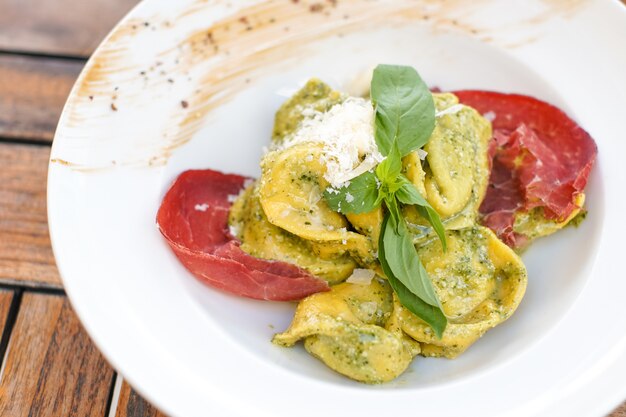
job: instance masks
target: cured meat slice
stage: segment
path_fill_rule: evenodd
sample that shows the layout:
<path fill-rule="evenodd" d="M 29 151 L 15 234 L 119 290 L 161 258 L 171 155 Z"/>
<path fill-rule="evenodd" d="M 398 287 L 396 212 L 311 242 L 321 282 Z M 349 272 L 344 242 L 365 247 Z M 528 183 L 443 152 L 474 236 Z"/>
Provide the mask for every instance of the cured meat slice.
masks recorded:
<path fill-rule="evenodd" d="M 317 292 L 330 290 L 327 283 L 294 265 L 283 262 L 260 259 L 247 254 L 239 247 L 240 243 L 228 230 L 228 217 L 232 199 L 243 189 L 247 178 L 237 175 L 230 175 L 211 170 L 189 170 L 179 176 L 166 194 L 157 214 L 157 225 L 178 258 L 189 271 L 203 282 L 236 295 L 257 299 L 283 301 L 298 300 Z"/>
<path fill-rule="evenodd" d="M 462 103 L 471 106 L 491 120 L 494 133 L 490 148 L 492 160 L 492 171 L 486 196 L 480 208 L 483 223 L 494 230 L 510 247 L 522 247 L 527 241 L 527 237 L 514 231 L 515 215 L 541 206 L 544 219 L 562 223 L 578 209 L 577 198 L 583 191 L 597 154 L 597 147 L 590 135 L 558 108 L 547 103 L 528 96 L 484 91 L 465 90 L 454 92 Z"/>

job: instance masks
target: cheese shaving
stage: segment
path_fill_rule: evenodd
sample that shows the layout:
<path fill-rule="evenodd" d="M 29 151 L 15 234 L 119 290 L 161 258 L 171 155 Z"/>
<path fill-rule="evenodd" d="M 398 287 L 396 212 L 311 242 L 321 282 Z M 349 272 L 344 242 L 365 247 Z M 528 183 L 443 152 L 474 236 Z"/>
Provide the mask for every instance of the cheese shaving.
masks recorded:
<path fill-rule="evenodd" d="M 457 112 L 461 111 L 464 107 L 464 105 L 460 104 L 456 104 L 454 105 L 436 113 L 436 117 L 440 117 L 446 115 L 459 113 Z"/>
<path fill-rule="evenodd" d="M 495 120 L 496 116 L 495 112 L 491 111 L 488 111 L 482 116 L 490 122 L 492 122 Z"/>
<path fill-rule="evenodd" d="M 296 131 L 286 137 L 275 149 L 284 149 L 301 143 L 312 142 L 324 144 L 324 153 L 322 160 L 327 169 L 324 178 L 334 187 L 338 188 L 346 185 L 346 182 L 371 169 L 384 159 L 378 150 L 374 137 L 374 110 L 370 101 L 361 98 L 349 97 L 344 101 L 335 105 L 325 112 L 319 112 L 310 108 L 302 114 L 306 116 Z"/>
<path fill-rule="evenodd" d="M 345 281 L 353 284 L 364 285 L 370 285 L 372 280 L 375 275 L 375 271 L 368 269 L 355 268 L 352 273 L 352 275 Z"/>

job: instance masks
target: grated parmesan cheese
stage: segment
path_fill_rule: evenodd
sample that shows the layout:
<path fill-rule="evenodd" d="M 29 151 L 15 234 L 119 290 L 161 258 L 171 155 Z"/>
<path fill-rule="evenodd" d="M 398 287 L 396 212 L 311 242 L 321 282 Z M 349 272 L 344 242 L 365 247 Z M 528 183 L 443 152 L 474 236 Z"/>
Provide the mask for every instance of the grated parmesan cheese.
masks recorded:
<path fill-rule="evenodd" d="M 490 122 L 492 122 L 495 120 L 496 116 L 495 112 L 491 111 L 488 111 L 482 116 Z"/>
<path fill-rule="evenodd" d="M 359 309 L 361 313 L 365 314 L 370 320 L 376 315 L 378 309 L 378 305 L 376 302 L 372 301 L 367 301 L 369 302 L 363 302 L 359 305 Z"/>
<path fill-rule="evenodd" d="M 455 114 L 462 110 L 465 106 L 461 104 L 456 104 L 454 105 L 436 113 L 436 117 L 439 117 L 450 114 Z"/>
<path fill-rule="evenodd" d="M 374 110 L 370 101 L 360 98 L 349 97 L 343 102 L 335 105 L 326 112 L 319 112 L 310 108 L 302 114 L 306 116 L 296 131 L 289 135 L 278 145 L 274 149 L 281 150 L 301 143 L 312 142 L 324 144 L 324 155 L 321 162 L 325 163 L 327 170 L 324 177 L 333 187 L 338 188 L 346 185 L 349 180 L 373 168 L 382 161 L 383 157 L 378 150 L 374 137 Z"/>
<path fill-rule="evenodd" d="M 368 269 L 355 268 L 352 273 L 350 277 L 345 281 L 353 284 L 366 285 L 370 285 L 372 280 L 375 275 L 375 271 Z"/>
<path fill-rule="evenodd" d="M 240 225 L 238 224 L 234 225 L 229 225 L 229 233 L 234 237 L 239 237 L 240 229 Z"/>

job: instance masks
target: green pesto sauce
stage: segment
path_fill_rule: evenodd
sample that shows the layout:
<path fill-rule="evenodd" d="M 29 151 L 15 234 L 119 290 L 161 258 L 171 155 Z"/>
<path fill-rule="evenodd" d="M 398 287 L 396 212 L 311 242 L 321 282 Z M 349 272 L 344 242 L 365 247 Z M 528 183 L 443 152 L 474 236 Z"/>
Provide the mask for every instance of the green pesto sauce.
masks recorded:
<path fill-rule="evenodd" d="M 491 124 L 473 109 L 466 107 L 459 111 L 438 117 L 425 162 L 416 157 L 411 160 L 419 169 L 416 186 L 420 192 L 427 189 L 426 180 L 441 207 L 450 209 L 442 219 L 447 232 L 448 250 L 444 253 L 429 224 L 416 213 L 412 216 L 405 214 L 413 232 L 418 235 L 415 241 L 420 257 L 432 280 L 444 310 L 450 321 L 442 340 L 436 338 L 430 327 L 399 304 L 386 282 L 376 279 L 368 286 L 345 283 L 332 286 L 331 291 L 312 295 L 299 303 L 291 326 L 287 331 L 276 335 L 273 340 L 277 345 L 290 346 L 303 339 L 306 350 L 338 372 L 360 381 L 371 383 L 387 381 L 399 375 L 422 348 L 423 355 L 454 357 L 462 352 L 486 331 L 506 319 L 518 305 L 526 285 L 526 271 L 520 259 L 488 230 L 477 225 L 478 209 L 485 195 L 489 176 L 487 147 L 491 134 Z M 239 204 L 241 217 L 231 212 L 234 224 L 238 221 L 242 229 L 242 249 L 256 256 L 289 261 L 322 276 L 321 270 L 327 271 L 325 278 L 334 283 L 352 272 L 357 263 L 375 269 L 376 254 L 369 265 L 363 253 L 375 252 L 351 249 L 352 242 L 319 238 L 340 229 L 360 238 L 370 237 L 380 223 L 375 216 L 351 225 L 337 212 L 325 213 L 326 203 L 319 199 L 321 170 L 307 168 L 306 153 L 287 154 L 289 163 L 282 163 L 279 156 L 266 157 L 261 186 L 268 185 L 261 204 L 251 197 Z M 293 133 L 312 110 L 324 112 L 347 97 L 314 78 L 281 107 L 276 115 L 272 140 L 276 142 Z M 441 112 L 459 102 L 453 94 L 434 94 L 436 109 Z M 412 350 L 407 347 L 408 334 L 417 348 Z M 271 198 L 276 210 L 265 203 Z"/>
<path fill-rule="evenodd" d="M 476 223 L 479 207 L 485 196 L 489 178 L 488 142 L 491 136 L 491 129 L 488 121 L 471 108 L 465 107 L 457 112 L 438 117 L 435 129 L 429 143 L 424 149 L 431 153 L 420 164 L 427 178 L 431 178 L 444 203 L 450 203 L 449 198 L 457 199 L 460 209 L 449 215 L 441 217 L 445 229 L 454 230 L 468 227 Z M 410 229 L 415 236 L 414 240 L 416 244 L 424 244 L 426 240 L 434 237 L 434 232 L 428 222 L 416 213 L 414 209 L 407 209 L 405 213 Z M 433 94 L 437 111 L 442 111 L 458 103 L 458 99 L 453 94 Z M 429 163 L 429 158 L 435 158 L 445 166 L 445 174 L 439 176 L 434 173 Z M 406 173 L 408 160 L 418 163 L 419 158 L 405 158 L 403 167 Z"/>
<path fill-rule="evenodd" d="M 444 253 L 438 240 L 419 248 L 418 253 L 431 279 L 446 314 L 450 318 L 460 317 L 466 315 L 494 292 L 495 288 L 495 275 L 496 269 L 491 260 L 487 248 L 487 239 L 480 228 L 468 228 L 460 230 L 447 231 L 448 250 Z"/>
<path fill-rule="evenodd" d="M 356 265 L 348 255 L 340 254 L 324 258 L 320 257 L 313 249 L 310 242 L 290 233 L 282 228 L 272 225 L 268 220 L 259 201 L 257 186 L 252 186 L 239 196 L 230 211 L 229 224 L 237 233 L 237 237 L 242 241 L 241 248 L 247 253 L 258 258 L 282 261 L 297 265 L 314 275 L 322 277 L 330 283 L 336 283 L 345 279 L 349 276 Z"/>
<path fill-rule="evenodd" d="M 280 107 L 275 116 L 275 120 L 272 138 L 274 142 L 278 143 L 287 135 L 294 132 L 302 120 L 304 119 L 303 110 L 309 108 L 319 112 L 326 112 L 334 105 L 342 102 L 346 98 L 343 94 L 337 91 L 333 90 L 326 84 L 315 78 L 308 81 L 304 87 L 295 94 Z"/>
<path fill-rule="evenodd" d="M 581 209 L 577 215 L 566 225 L 568 226 L 579 227 L 582 222 L 586 219 L 588 212 L 586 209 Z"/>
<path fill-rule="evenodd" d="M 515 214 L 515 219 L 513 228 L 514 232 L 525 236 L 530 240 L 551 234 L 559 230 L 565 226 L 565 224 L 545 217 L 543 207 L 537 207 L 525 212 L 520 212 Z M 585 210 L 580 210 L 582 211 L 566 224 L 570 224 L 576 222 L 575 226 L 577 226 L 584 218 L 586 214 L 581 214 Z"/>
<path fill-rule="evenodd" d="M 388 381 L 396 377 L 406 369 L 413 357 L 419 352 L 419 348 L 412 348 L 404 342 L 405 337 L 399 328 L 388 327 L 394 310 L 392 290 L 386 281 L 375 278 L 370 285 L 340 284 L 332 288 L 330 292 L 316 294 L 305 299 L 298 305 L 293 322 L 287 331 L 274 336 L 273 342 L 282 346 L 291 346 L 299 340 L 304 339 L 304 345 L 307 351 L 322 361 L 332 369 L 353 379 L 368 383 L 378 383 Z"/>

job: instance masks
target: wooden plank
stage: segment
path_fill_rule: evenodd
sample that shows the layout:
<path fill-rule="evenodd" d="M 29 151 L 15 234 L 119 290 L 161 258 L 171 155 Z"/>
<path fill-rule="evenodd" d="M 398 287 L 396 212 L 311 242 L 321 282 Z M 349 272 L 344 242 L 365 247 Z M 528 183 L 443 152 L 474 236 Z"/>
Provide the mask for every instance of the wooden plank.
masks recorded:
<path fill-rule="evenodd" d="M 159 411 L 153 406 L 145 400 L 125 381 L 123 381 L 116 410 L 115 417 L 165 417 L 165 415 Z"/>
<path fill-rule="evenodd" d="M 0 206 L 0 283 L 18 284 L 36 287 L 46 287 L 61 288 L 61 283 L 52 252 L 47 223 L 46 202 L 46 184 L 47 166 L 50 150 L 48 146 L 23 145 L 0 143 Z"/>
<path fill-rule="evenodd" d="M 0 386 L 0 415 L 16 417 L 37 416 L 104 416 L 114 373 L 96 349 L 82 328 L 65 297 L 28 292 L 24 294 L 13 332 L 10 339 Z"/>
<path fill-rule="evenodd" d="M 0 137 L 49 141 L 53 138 L 54 132 L 65 101 L 75 80 L 83 66 L 83 62 L 78 61 L 7 55 L 0 54 Z"/>
<path fill-rule="evenodd" d="M 611 413 L 608 417 L 626 417 L 626 402 L 619 407 Z"/>
<path fill-rule="evenodd" d="M 11 304 L 13 297 L 13 292 L 8 290 L 0 289 L 0 359 L 1 361 L 2 349 L 2 341 L 4 341 L 4 333 Z"/>
<path fill-rule="evenodd" d="M 116 23 L 136 4 L 139 0 L 57 0 L 53 1 L 41 0 L 0 0 L 0 49 L 7 51 L 24 51 L 38 53 L 78 56 L 88 56 Z"/>

